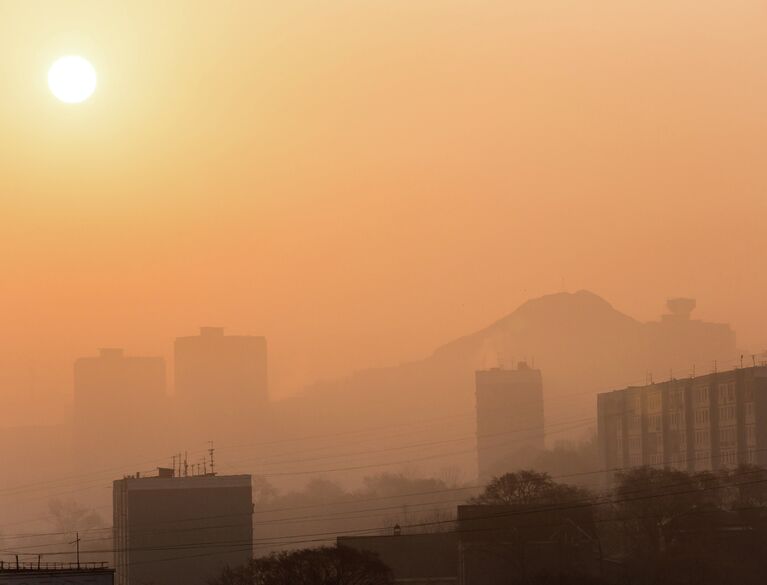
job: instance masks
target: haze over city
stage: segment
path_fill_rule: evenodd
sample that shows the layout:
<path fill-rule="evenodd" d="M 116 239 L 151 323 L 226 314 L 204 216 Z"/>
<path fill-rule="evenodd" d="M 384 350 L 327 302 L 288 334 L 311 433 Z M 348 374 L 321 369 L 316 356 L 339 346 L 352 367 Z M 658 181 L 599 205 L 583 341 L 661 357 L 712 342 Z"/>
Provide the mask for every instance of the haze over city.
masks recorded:
<path fill-rule="evenodd" d="M 127 545 L 133 520 L 117 521 L 138 480 L 205 481 L 254 517 L 226 538 L 245 549 L 210 566 L 262 570 L 258 558 L 313 545 L 377 553 L 383 581 L 440 577 L 475 562 L 456 555 L 481 506 L 522 505 L 512 497 L 493 499 L 495 481 L 533 471 L 546 498 L 558 505 L 610 493 L 614 504 L 641 481 L 680 482 L 679 476 L 637 477 L 631 473 L 677 473 L 718 475 L 728 490 L 739 483 L 738 467 L 767 465 L 767 412 L 759 405 L 767 346 L 764 273 L 767 122 L 767 6 L 757 1 L 582 2 L 521 0 L 126 2 L 6 0 L 0 11 L 0 231 L 2 235 L 0 287 L 0 461 L 0 561 L 36 551 L 70 560 L 71 533 L 93 531 L 88 559 L 108 564 L 118 585 L 164 584 L 180 578 L 176 568 L 142 577 Z M 423 574 L 403 574 L 401 551 L 345 539 L 393 533 L 395 523 L 404 534 L 450 533 L 424 544 L 422 559 L 449 550 L 447 568 L 424 562 Z M 669 534 L 646 548 L 651 556 L 626 560 L 627 548 L 601 552 L 599 578 L 617 585 L 625 574 L 653 581 L 636 566 L 673 566 Z M 615 540 L 600 526 L 635 513 L 625 508 L 615 517 L 563 518 L 595 542 Z M 287 510 L 330 503 L 344 506 L 303 524 Z M 478 574 L 517 583 L 533 578 L 478 562 Z M 208 525 L 190 541 L 147 544 L 145 550 L 202 546 Z M 660 533 L 700 501 L 671 504 Z M 399 510 L 372 510 L 359 502 L 384 497 Z M 449 584 L 496 583 L 451 573 Z M 723 515 L 737 511 L 727 498 L 715 504 Z M 208 515 L 232 514 L 223 504 Z"/>

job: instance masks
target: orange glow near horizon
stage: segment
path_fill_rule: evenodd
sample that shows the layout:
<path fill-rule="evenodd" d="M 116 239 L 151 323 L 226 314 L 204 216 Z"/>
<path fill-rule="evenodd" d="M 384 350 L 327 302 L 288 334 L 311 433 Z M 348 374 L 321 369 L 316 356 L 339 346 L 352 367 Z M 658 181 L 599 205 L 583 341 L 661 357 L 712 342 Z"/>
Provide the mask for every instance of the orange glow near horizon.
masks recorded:
<path fill-rule="evenodd" d="M 288 395 L 319 379 L 342 376 L 358 369 L 420 359 L 446 341 L 470 333 L 504 316 L 528 298 L 564 289 L 590 289 L 636 319 L 657 319 L 668 296 L 696 296 L 698 317 L 732 324 L 741 346 L 753 352 L 767 349 L 764 303 L 767 275 L 761 268 L 767 188 L 767 44 L 764 3 L 753 0 L 722 2 L 592 3 L 486 0 L 336 2 L 165 3 L 45 2 L 5 3 L 0 10 L 0 73 L 7 84 L 0 97 L 0 230 L 3 235 L 0 390 L 12 404 L 28 405 L 32 395 L 65 404 L 71 390 L 71 362 L 103 346 L 125 347 L 129 353 L 170 356 L 173 338 L 210 323 L 269 338 L 272 389 L 277 396 Z M 50 97 L 44 74 L 56 56 L 86 55 L 100 75 L 97 94 L 79 108 L 65 108 Z M 15 423 L 58 416 L 54 412 L 20 414 Z"/>

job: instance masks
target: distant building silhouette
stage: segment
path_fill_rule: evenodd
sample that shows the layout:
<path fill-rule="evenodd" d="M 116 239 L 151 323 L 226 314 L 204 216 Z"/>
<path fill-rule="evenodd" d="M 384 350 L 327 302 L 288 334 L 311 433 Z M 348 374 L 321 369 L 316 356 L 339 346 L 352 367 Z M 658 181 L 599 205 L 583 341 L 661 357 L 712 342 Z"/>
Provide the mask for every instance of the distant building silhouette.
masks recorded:
<path fill-rule="evenodd" d="M 510 471 L 526 463 L 529 455 L 544 449 L 544 419 L 542 377 L 540 370 L 531 368 L 524 362 L 520 362 L 515 370 L 498 368 L 475 372 L 476 394 L 478 476 L 482 480 Z"/>
<path fill-rule="evenodd" d="M 267 358 L 267 346 L 265 337 L 234 335 L 225 335 L 222 327 L 201 327 L 199 335 L 177 338 L 175 342 L 175 383 L 176 397 L 180 403 L 184 426 L 194 433 L 196 440 L 227 438 L 244 433 L 253 427 L 255 417 L 261 416 L 268 403 Z"/>
<path fill-rule="evenodd" d="M 598 440 L 603 465 L 606 470 L 645 465 L 669 467 L 690 471 L 715 470 L 745 464 L 767 465 L 767 366 L 755 366 L 681 379 L 677 379 L 598 394 L 597 398 L 598 412 Z"/>
<path fill-rule="evenodd" d="M 708 322 L 690 318 L 696 306 L 696 300 L 691 298 L 671 298 L 666 303 L 669 313 L 662 315 L 660 321 L 652 321 L 644 324 L 646 365 L 647 369 L 656 373 L 665 375 L 669 368 L 683 375 L 691 374 L 691 368 L 696 364 L 700 367 L 709 365 L 714 360 L 726 360 L 733 359 L 737 353 L 735 332 L 726 324 Z"/>
<path fill-rule="evenodd" d="M 217 476 L 212 474 L 177 477 L 172 469 L 161 469 L 156 477 L 131 476 L 113 482 L 113 522 L 116 576 L 118 585 L 141 585 L 150 583 L 154 585 L 203 585 L 216 576 L 227 566 L 234 567 L 246 564 L 252 556 L 252 484 L 250 475 Z"/>
<path fill-rule="evenodd" d="M 122 349 L 106 348 L 100 350 L 99 356 L 79 358 L 74 365 L 74 404 L 73 453 L 77 469 L 94 469 L 128 463 L 140 455 L 145 458 L 148 451 L 156 452 L 163 425 L 166 424 L 166 372 L 163 357 L 126 357 Z"/>

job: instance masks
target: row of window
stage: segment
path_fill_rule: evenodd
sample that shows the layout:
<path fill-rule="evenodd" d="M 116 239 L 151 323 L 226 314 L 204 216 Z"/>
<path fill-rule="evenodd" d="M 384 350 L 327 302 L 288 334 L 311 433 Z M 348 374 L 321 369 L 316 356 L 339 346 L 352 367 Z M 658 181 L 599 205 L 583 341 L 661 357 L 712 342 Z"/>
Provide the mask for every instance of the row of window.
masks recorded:
<path fill-rule="evenodd" d="M 693 461 L 693 468 L 698 471 L 703 470 L 707 470 L 711 468 L 711 451 L 707 448 L 696 449 Z M 738 461 L 737 450 L 733 448 L 725 448 L 720 450 L 720 464 L 726 466 L 734 466 L 738 465 Z M 668 462 L 670 466 L 680 469 L 686 469 L 688 462 L 687 456 L 685 452 L 677 452 L 670 455 Z M 649 454 L 646 463 L 650 465 L 660 465 L 664 464 L 663 454 L 659 452 Z M 641 452 L 629 453 L 629 466 L 639 466 L 645 463 Z M 756 449 L 752 448 L 746 451 L 745 456 L 745 461 L 750 464 L 757 464 L 757 456 Z M 622 463 L 622 451 L 618 450 L 618 456 Z"/>
<path fill-rule="evenodd" d="M 719 420 L 720 424 L 732 423 L 736 421 L 737 414 L 735 405 L 719 406 Z M 710 414 L 708 408 L 699 408 L 695 410 L 694 417 L 695 427 L 709 426 L 710 422 Z M 670 413 L 669 418 L 669 423 L 672 429 L 677 429 L 683 427 L 686 421 L 685 420 L 684 411 Z M 659 432 L 662 427 L 662 414 L 650 414 L 647 419 L 649 432 Z M 632 415 L 630 427 L 634 428 L 638 430 L 641 420 L 640 416 Z M 749 420 L 753 420 L 753 403 L 748 403 L 746 413 Z"/>
<path fill-rule="evenodd" d="M 733 447 L 737 445 L 737 431 L 735 426 L 719 428 L 719 442 L 721 448 Z M 697 450 L 706 449 L 710 448 L 710 433 L 709 429 L 696 429 L 694 432 L 694 445 Z M 646 447 L 650 450 L 662 451 L 662 436 L 657 434 L 646 436 Z M 746 425 L 746 444 L 750 446 L 756 446 L 756 429 L 755 425 Z M 629 437 L 629 451 L 642 451 L 642 441 L 640 436 Z M 682 451 L 686 449 L 686 437 L 685 433 L 678 433 L 675 435 L 677 443 L 676 447 Z M 617 439 L 617 449 L 622 452 L 623 444 L 622 436 Z"/>
<path fill-rule="evenodd" d="M 671 428 L 675 430 L 682 428 L 686 425 L 686 419 L 684 411 L 678 411 L 674 412 L 671 412 L 669 416 L 669 424 Z"/>

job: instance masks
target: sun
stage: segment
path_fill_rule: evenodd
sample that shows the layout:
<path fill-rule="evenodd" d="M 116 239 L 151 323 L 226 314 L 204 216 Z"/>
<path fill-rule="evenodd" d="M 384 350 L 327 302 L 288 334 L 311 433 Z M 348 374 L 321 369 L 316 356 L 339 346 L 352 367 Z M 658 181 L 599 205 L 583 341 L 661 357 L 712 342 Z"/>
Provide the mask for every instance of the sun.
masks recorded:
<path fill-rule="evenodd" d="M 89 98 L 95 90 L 97 83 L 96 71 L 88 61 L 80 56 L 71 55 L 59 58 L 53 63 L 48 72 L 48 85 L 54 96 L 65 103 L 77 103 L 82 102 Z"/>

